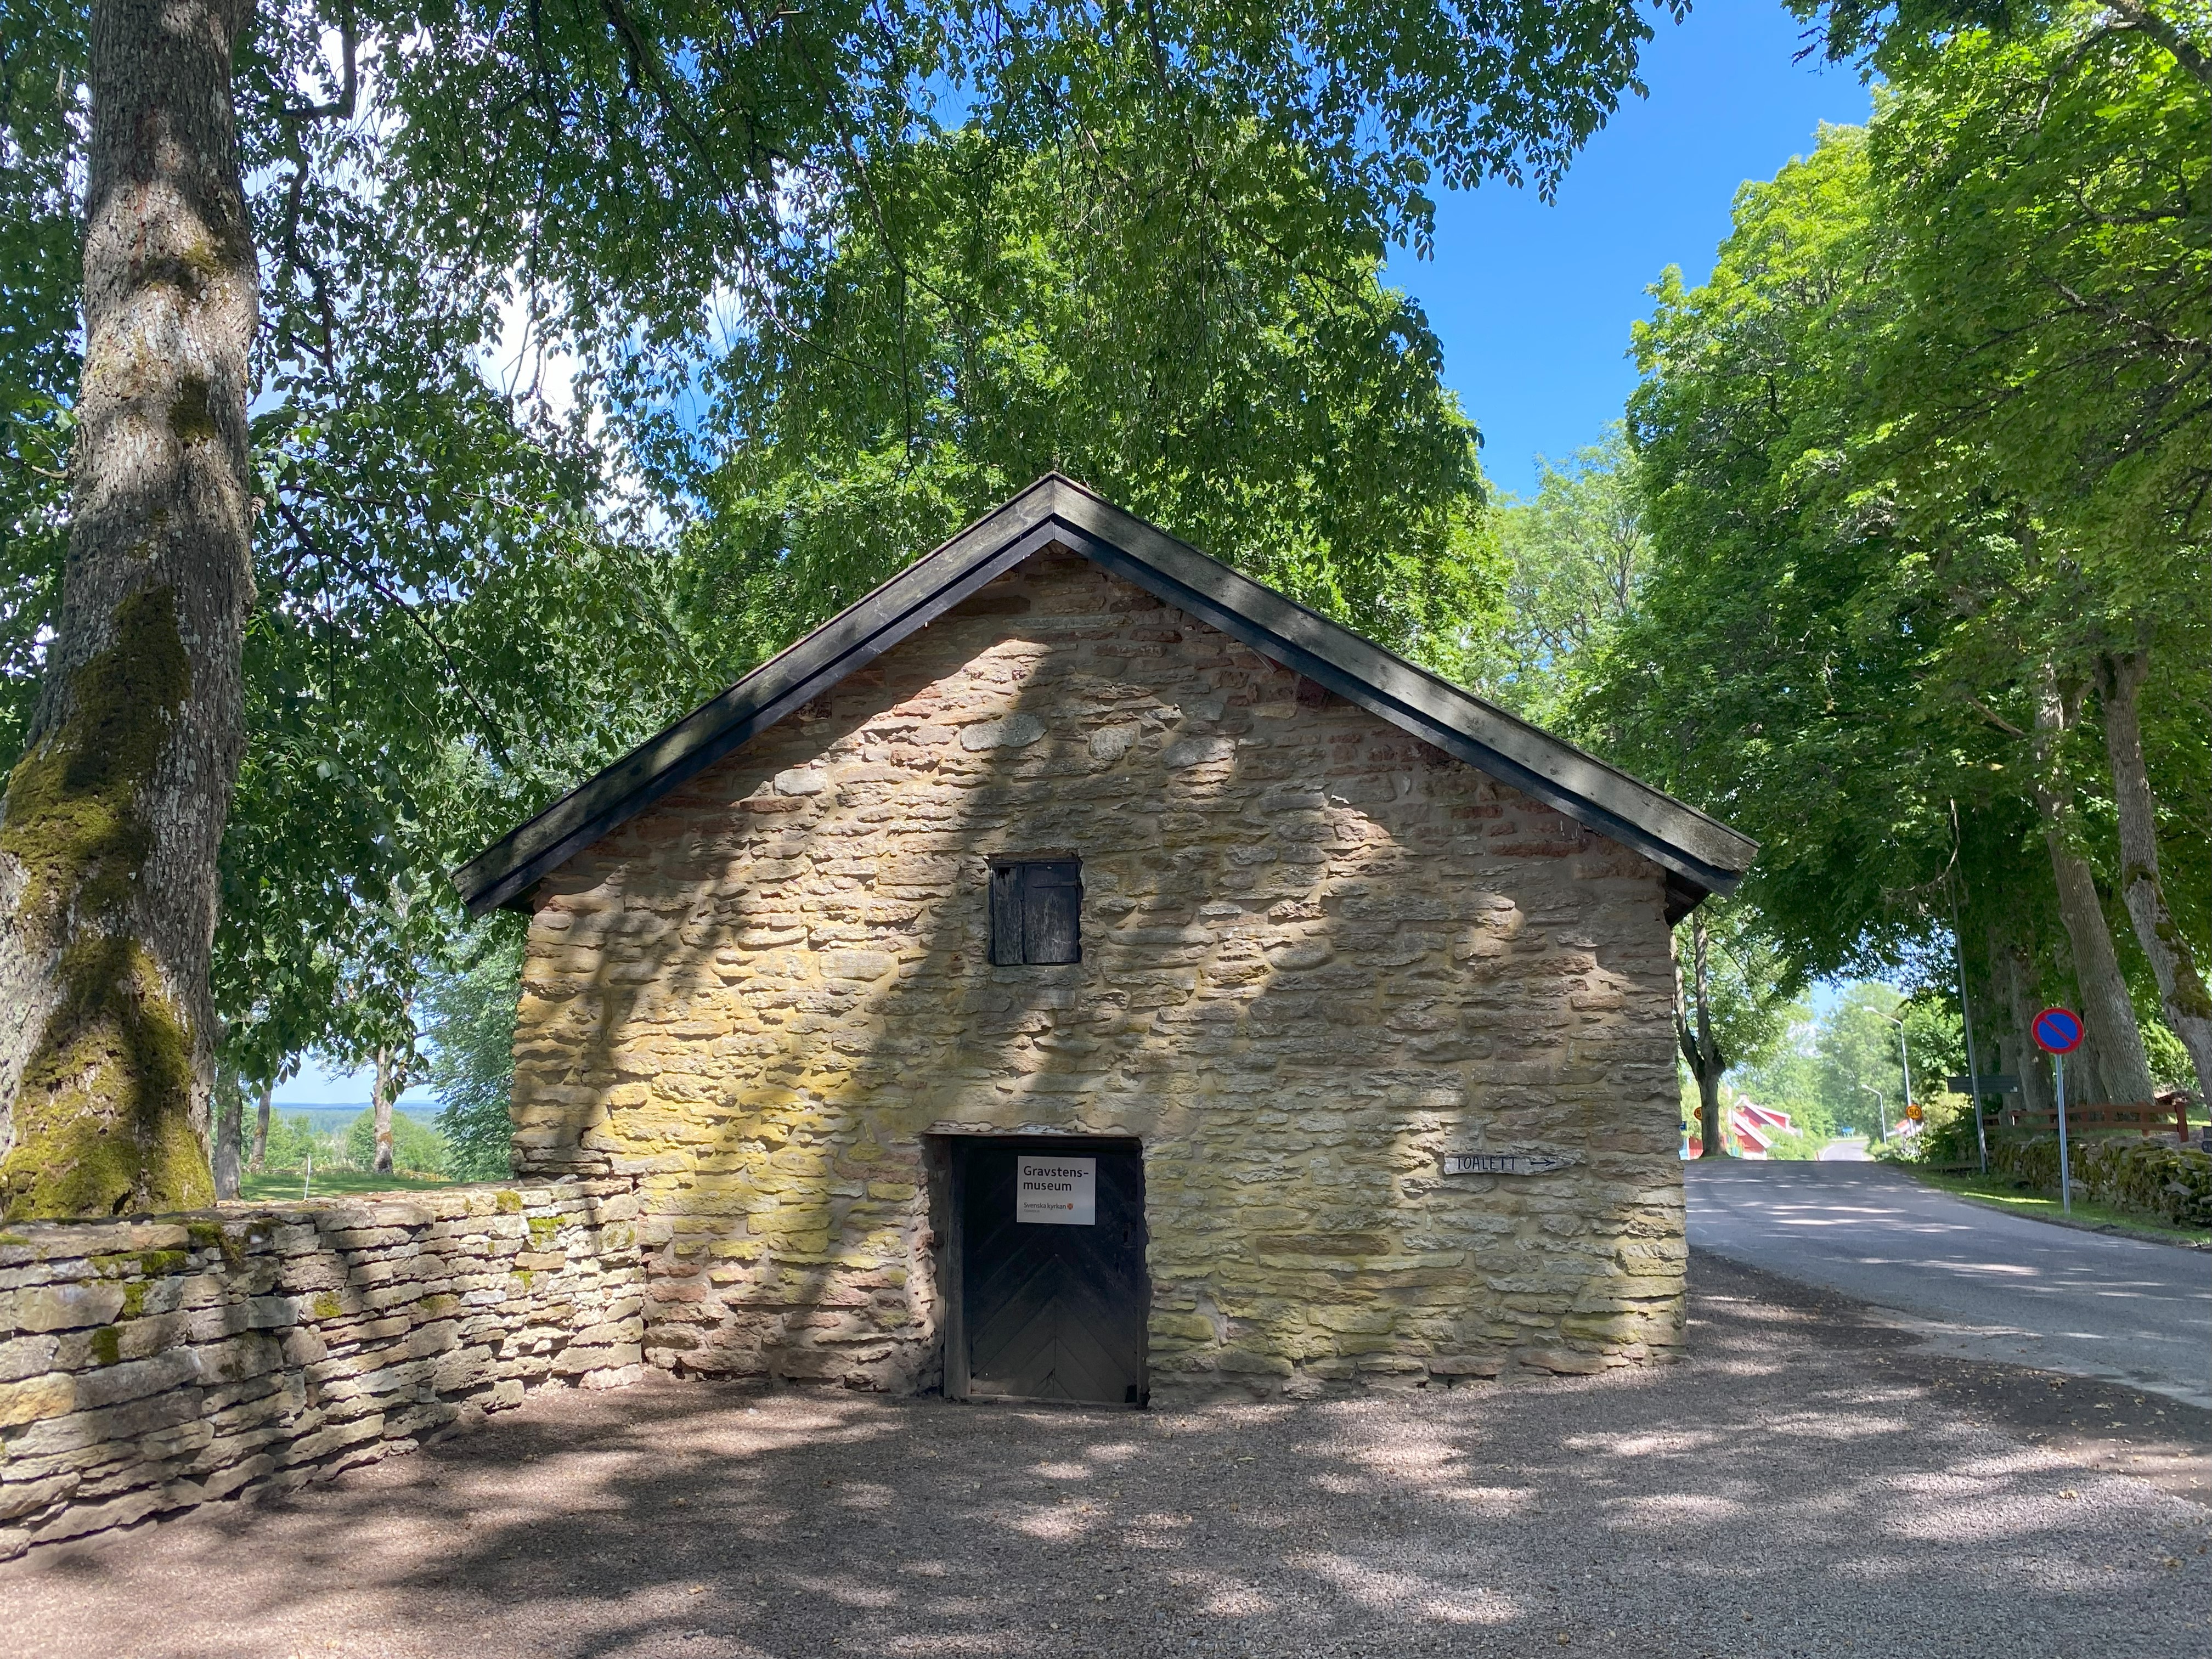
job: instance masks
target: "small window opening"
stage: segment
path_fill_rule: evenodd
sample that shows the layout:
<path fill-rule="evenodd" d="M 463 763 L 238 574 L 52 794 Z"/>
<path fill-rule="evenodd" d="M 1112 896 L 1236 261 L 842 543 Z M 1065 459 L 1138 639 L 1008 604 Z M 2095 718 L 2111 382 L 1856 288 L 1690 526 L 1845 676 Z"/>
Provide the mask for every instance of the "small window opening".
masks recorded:
<path fill-rule="evenodd" d="M 1079 918 L 1082 890 L 1079 861 L 1071 859 L 995 863 L 990 872 L 991 962 L 996 965 L 1072 963 L 1080 962 Z"/>

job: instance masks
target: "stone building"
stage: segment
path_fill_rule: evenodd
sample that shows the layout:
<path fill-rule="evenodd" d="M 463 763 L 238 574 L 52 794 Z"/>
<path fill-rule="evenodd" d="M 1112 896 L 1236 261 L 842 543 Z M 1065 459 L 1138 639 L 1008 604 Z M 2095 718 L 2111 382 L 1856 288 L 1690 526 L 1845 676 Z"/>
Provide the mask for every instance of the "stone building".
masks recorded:
<path fill-rule="evenodd" d="M 1725 827 L 1319 617 L 1060 477 L 1048 476 L 515 831 L 456 876 L 471 908 L 520 908 L 532 918 L 515 1048 L 514 1155 L 520 1175 L 635 1179 L 646 1273 L 645 1359 L 688 1372 L 817 1380 L 872 1389 L 1133 1401 L 1230 1386 L 1303 1397 L 1340 1384 L 1442 1384 L 1517 1366 L 1570 1373 L 1667 1358 L 1680 1342 L 1685 1253 L 1668 921 L 1738 879 L 1755 848 Z"/>

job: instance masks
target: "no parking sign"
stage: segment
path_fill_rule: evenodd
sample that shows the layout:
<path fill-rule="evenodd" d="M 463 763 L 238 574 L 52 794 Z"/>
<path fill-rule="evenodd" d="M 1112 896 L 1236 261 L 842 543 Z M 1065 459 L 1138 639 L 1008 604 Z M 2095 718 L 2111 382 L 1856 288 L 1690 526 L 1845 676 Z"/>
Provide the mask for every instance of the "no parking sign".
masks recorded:
<path fill-rule="evenodd" d="M 2038 1046 L 2053 1056 L 2062 1210 L 2070 1212 L 2070 1195 L 2073 1182 L 2070 1172 L 2063 1060 L 2065 1055 L 2078 1048 L 2083 1040 L 2084 1030 L 2081 1017 L 2063 1006 L 2051 1006 L 2036 1015 L 2032 1024 L 2032 1033 Z"/>
<path fill-rule="evenodd" d="M 2079 1047 L 2083 1039 L 2084 1029 L 2081 1018 L 2070 1010 L 2062 1006 L 2051 1006 L 2036 1015 L 2031 1027 L 2037 1044 L 2046 1052 L 2057 1055 L 2070 1053 Z"/>

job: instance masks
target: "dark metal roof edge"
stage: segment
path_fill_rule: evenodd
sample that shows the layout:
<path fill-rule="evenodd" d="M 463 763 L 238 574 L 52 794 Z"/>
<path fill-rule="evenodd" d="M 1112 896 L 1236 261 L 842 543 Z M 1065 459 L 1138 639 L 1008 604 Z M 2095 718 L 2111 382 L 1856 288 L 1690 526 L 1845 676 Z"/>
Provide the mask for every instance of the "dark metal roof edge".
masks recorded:
<path fill-rule="evenodd" d="M 1358 673 L 1186 585 L 1142 558 L 1128 556 L 1111 544 L 1069 526 L 1077 551 L 1363 708 L 1659 863 L 1711 892 L 1726 894 L 1737 886 L 1742 874 L 1706 860 L 1587 797 L 1573 793 L 1495 747 L 1389 696 Z M 1332 629 L 1345 631 L 1323 618 L 1316 618 Z"/>
<path fill-rule="evenodd" d="M 453 872 L 451 878 L 472 915 L 507 904 L 580 848 L 606 834 L 794 708 L 809 701 L 965 597 L 973 585 L 964 581 L 979 562 L 990 564 L 993 577 L 1051 539 L 1031 534 L 1048 516 L 1036 501 L 1057 475 L 1050 475 L 981 519 L 720 693 L 580 784 Z M 771 706 L 777 711 L 767 720 L 757 717 Z"/>
<path fill-rule="evenodd" d="M 1733 891 L 1758 845 L 1692 807 L 1403 659 L 1191 547 L 1059 474 L 1048 474 L 696 709 L 581 784 L 455 872 L 452 878 L 473 915 L 516 901 L 560 864 L 1043 547 L 1057 541 L 1425 740 L 1644 854 L 1709 892 Z M 1582 774 L 1583 788 L 1556 774 L 1559 769 Z"/>
<path fill-rule="evenodd" d="M 1708 890 L 1670 870 L 1665 880 L 1662 901 L 1662 914 L 1669 927 L 1679 924 L 1714 890 L 1724 895 L 1733 890 L 1734 881 L 1728 889 Z"/>
<path fill-rule="evenodd" d="M 1206 596 L 1221 612 L 1246 619 L 1328 660 L 1399 707 L 1460 732 L 1504 763 L 1546 781 L 1549 789 L 1639 827 L 1703 866 L 1740 875 L 1757 852 L 1759 844 L 1694 807 L 1422 668 L 1235 570 L 1078 485 L 1068 486 L 1073 496 L 1060 511 L 1101 543 L 1179 580 L 1187 590 Z"/>

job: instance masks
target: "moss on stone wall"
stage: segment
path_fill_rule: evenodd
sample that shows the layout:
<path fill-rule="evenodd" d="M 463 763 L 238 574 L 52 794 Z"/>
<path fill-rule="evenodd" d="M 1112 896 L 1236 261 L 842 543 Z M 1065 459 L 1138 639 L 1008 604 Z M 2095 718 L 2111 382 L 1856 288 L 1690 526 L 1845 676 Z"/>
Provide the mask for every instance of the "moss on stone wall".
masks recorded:
<path fill-rule="evenodd" d="M 509 1407 L 547 1385 L 611 1387 L 639 1376 L 642 1328 L 632 1183 L 623 1181 L 531 1188 L 521 1222 L 553 1221 L 568 1247 L 561 1267 L 541 1272 L 526 1294 L 502 1276 L 525 1228 L 496 1210 L 487 1188 L 447 1186 L 399 1196 L 276 1204 L 153 1219 L 40 1222 L 0 1235 L 0 1358 L 9 1365 L 0 1392 L 0 1563 L 34 1547 L 125 1527 L 276 1482 L 287 1486 L 414 1445 L 439 1429 Z"/>
<path fill-rule="evenodd" d="M 2149 1218 L 2179 1226 L 2212 1226 L 2212 1156 L 2198 1151 L 2174 1148 L 2160 1141 L 2116 1136 L 2075 1139 L 2068 1149 L 2076 1191 L 2092 1201 L 2135 1212 Z M 2033 1188 L 2056 1194 L 2058 1183 L 2058 1142 L 2051 1136 L 2023 1140 L 2002 1140 L 1992 1146 L 1992 1164 L 2000 1173 Z"/>

